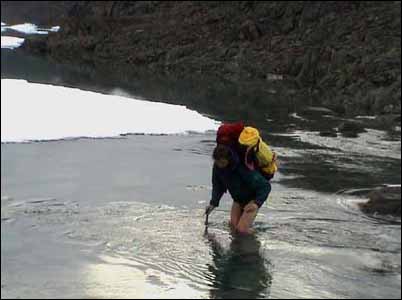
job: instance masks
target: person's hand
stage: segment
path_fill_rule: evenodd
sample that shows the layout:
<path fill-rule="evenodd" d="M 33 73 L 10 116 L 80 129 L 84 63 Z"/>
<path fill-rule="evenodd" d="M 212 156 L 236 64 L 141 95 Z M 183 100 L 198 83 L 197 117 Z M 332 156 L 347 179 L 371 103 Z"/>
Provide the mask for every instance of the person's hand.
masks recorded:
<path fill-rule="evenodd" d="M 205 210 L 205 215 L 209 215 L 216 207 L 217 206 L 209 205 L 208 205 Z"/>

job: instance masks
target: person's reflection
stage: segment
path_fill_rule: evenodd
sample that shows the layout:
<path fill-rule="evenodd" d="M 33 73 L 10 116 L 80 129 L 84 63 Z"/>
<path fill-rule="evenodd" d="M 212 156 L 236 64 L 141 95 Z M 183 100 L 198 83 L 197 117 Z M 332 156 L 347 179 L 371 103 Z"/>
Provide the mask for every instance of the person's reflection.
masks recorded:
<path fill-rule="evenodd" d="M 205 235 L 212 249 L 213 265 L 209 265 L 208 268 L 212 275 L 212 287 L 210 291 L 211 298 L 215 299 L 218 298 L 234 298 L 238 299 L 265 298 L 269 295 L 271 282 L 272 280 L 270 271 L 271 265 L 269 261 L 260 254 L 260 244 L 255 235 L 244 235 L 232 234 L 232 239 L 230 244 L 230 248 L 225 250 L 213 234 L 209 233 L 206 228 Z"/>

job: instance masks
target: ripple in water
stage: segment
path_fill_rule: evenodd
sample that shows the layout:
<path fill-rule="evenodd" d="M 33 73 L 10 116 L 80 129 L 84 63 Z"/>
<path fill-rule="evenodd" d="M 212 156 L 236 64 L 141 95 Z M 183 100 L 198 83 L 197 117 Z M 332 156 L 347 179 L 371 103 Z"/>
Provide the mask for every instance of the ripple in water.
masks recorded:
<path fill-rule="evenodd" d="M 203 211 L 199 209 L 179 209 L 166 205 L 155 206 L 133 202 L 115 202 L 102 207 L 77 208 L 74 203 L 65 203 L 65 207 L 53 207 L 44 215 L 24 214 L 25 205 L 12 207 L 8 217 L 27 217 L 36 219 L 36 225 L 57 225 L 50 234 L 77 245 L 95 248 L 99 261 L 95 264 L 91 264 L 86 272 L 89 297 L 106 297 L 113 289 L 113 296 L 153 298 L 157 297 L 172 298 L 192 295 L 196 298 L 292 298 L 296 297 L 315 298 L 364 298 L 369 294 L 379 296 L 394 295 L 400 284 L 397 280 L 400 276 L 400 235 L 394 226 L 378 226 L 378 222 L 369 222 L 364 215 L 342 208 L 336 200 L 340 195 L 331 196 L 298 190 L 285 192 L 274 191 L 268 207 L 262 208 L 256 220 L 256 236 L 240 237 L 230 234 L 227 225 L 228 211 L 218 210 L 210 217 L 210 224 L 206 232 L 203 222 Z M 43 199 L 28 201 L 26 205 L 42 209 L 54 201 Z M 113 286 L 111 290 L 100 287 Z"/>
<path fill-rule="evenodd" d="M 260 247 L 260 243 L 256 237 L 248 238 L 231 236 L 228 231 L 226 225 L 219 225 L 207 231 L 203 225 L 202 210 L 191 211 L 183 210 L 173 210 L 167 207 L 152 208 L 145 205 L 135 204 L 125 208 L 118 220 L 110 217 L 111 207 L 104 210 L 109 212 L 104 219 L 94 215 L 85 226 L 77 226 L 73 240 L 90 241 L 93 237 L 93 233 L 97 232 L 98 239 L 107 239 L 105 254 L 114 260 L 121 259 L 150 275 L 147 280 L 158 286 L 170 285 L 174 289 L 178 282 L 188 287 L 206 297 L 256 298 L 265 297 L 269 294 L 271 264 L 265 257 L 264 251 Z M 176 279 L 176 285 L 171 282 L 172 278 Z M 119 210 L 116 206 L 112 210 Z M 165 293 L 161 294 L 166 297 Z"/>

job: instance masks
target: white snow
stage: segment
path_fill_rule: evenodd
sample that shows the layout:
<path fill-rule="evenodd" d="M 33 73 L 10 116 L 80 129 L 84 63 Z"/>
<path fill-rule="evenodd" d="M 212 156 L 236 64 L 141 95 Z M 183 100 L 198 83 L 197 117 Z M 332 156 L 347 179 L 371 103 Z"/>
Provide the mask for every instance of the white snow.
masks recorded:
<path fill-rule="evenodd" d="M 374 116 L 357 116 L 354 118 L 359 119 L 374 120 L 378 117 Z"/>
<path fill-rule="evenodd" d="M 384 184 L 385 188 L 386 187 L 394 188 L 401 187 L 401 184 Z"/>
<path fill-rule="evenodd" d="M 289 114 L 289 116 L 295 118 L 295 119 L 299 119 L 304 121 L 308 121 L 308 120 L 300 116 L 296 113 L 291 113 L 293 114 Z"/>
<path fill-rule="evenodd" d="M 24 39 L 22 38 L 13 37 L 9 36 L 1 36 L 1 48 L 13 49 L 19 47 L 24 41 Z"/>
<path fill-rule="evenodd" d="M 58 32 L 60 28 L 60 26 L 55 26 L 51 27 L 52 28 L 48 31 L 57 32 Z"/>
<path fill-rule="evenodd" d="M 10 29 L 27 34 L 48 34 L 48 32 L 46 31 L 42 31 L 37 29 L 39 28 L 35 25 L 30 23 L 23 23 L 25 24 L 21 24 L 9 26 L 6 28 Z"/>
<path fill-rule="evenodd" d="M 60 28 L 60 26 L 54 26 L 49 29 L 47 28 L 38 28 L 38 26 L 34 24 L 30 23 L 19 24 L 10 26 L 6 26 L 6 24 L 2 22 L 2 32 L 6 30 L 13 30 L 21 33 L 28 34 L 48 34 L 49 31 L 54 32 L 58 32 Z"/>
<path fill-rule="evenodd" d="M 64 139 L 79 137 L 111 137 L 126 133 L 161 134 L 176 134 L 190 132 L 202 132 L 218 129 L 219 123 L 183 106 L 140 100 L 112 95 L 108 95 L 71 88 L 33 83 L 22 80 L 1 79 L 1 142 L 23 142 L 30 141 Z"/>

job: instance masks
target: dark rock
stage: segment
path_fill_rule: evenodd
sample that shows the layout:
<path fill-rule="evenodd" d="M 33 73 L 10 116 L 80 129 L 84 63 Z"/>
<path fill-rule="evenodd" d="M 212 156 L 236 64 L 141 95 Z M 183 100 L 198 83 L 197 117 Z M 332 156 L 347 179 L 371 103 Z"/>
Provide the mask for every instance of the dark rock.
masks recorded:
<path fill-rule="evenodd" d="M 335 129 L 331 129 L 333 130 L 320 131 L 320 134 L 319 135 L 323 137 L 337 137 L 338 135 L 337 136 L 337 131 Z"/>
<path fill-rule="evenodd" d="M 401 186 L 400 185 L 396 186 L 389 186 L 378 188 L 374 190 L 368 194 L 369 200 L 367 203 L 360 204 L 361 210 L 366 213 L 371 214 L 378 213 L 376 214 L 386 215 L 401 216 Z"/>
<path fill-rule="evenodd" d="M 346 122 L 341 123 L 338 128 L 339 132 L 341 132 L 342 136 L 346 137 L 350 137 L 353 138 L 358 137 L 358 134 L 361 133 L 366 132 L 361 122 L 346 121 Z"/>
<path fill-rule="evenodd" d="M 23 50 L 28 51 L 31 53 L 42 55 L 46 54 L 49 50 L 47 43 L 48 41 L 48 36 L 46 35 L 33 35 L 28 38 L 25 38 L 25 40 L 19 50 Z"/>
<path fill-rule="evenodd" d="M 67 16 L 68 12 L 78 1 L 35 1 L 34 3 L 31 1 L 1 1 L 1 21 L 10 24 L 33 23 L 37 25 L 58 25 L 61 19 Z"/>
<path fill-rule="evenodd" d="M 283 80 L 283 75 L 279 74 L 274 74 L 268 73 L 266 76 L 267 81 L 274 81 Z"/>
<path fill-rule="evenodd" d="M 347 132 L 343 132 L 341 133 L 343 137 L 350 138 L 356 138 L 360 135 L 356 132 L 350 131 L 345 131 Z"/>
<path fill-rule="evenodd" d="M 310 106 L 303 109 L 302 112 L 303 115 L 313 116 L 318 117 L 316 116 L 330 115 L 334 115 L 334 111 L 324 107 L 314 107 Z"/>
<path fill-rule="evenodd" d="M 253 41 L 257 39 L 262 35 L 261 31 L 256 23 L 250 20 L 248 20 L 241 25 L 240 32 L 240 39 L 244 40 Z"/>
<path fill-rule="evenodd" d="M 391 128 L 402 125 L 401 124 L 401 115 L 393 114 L 385 114 L 376 117 L 375 122 L 376 127 L 380 128 L 384 130 L 388 130 Z"/>

